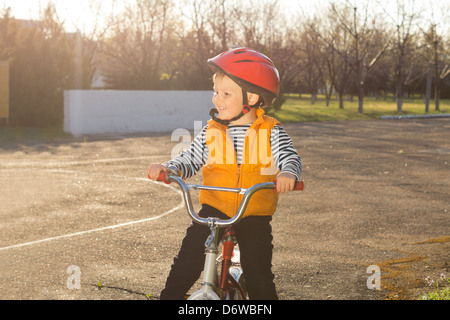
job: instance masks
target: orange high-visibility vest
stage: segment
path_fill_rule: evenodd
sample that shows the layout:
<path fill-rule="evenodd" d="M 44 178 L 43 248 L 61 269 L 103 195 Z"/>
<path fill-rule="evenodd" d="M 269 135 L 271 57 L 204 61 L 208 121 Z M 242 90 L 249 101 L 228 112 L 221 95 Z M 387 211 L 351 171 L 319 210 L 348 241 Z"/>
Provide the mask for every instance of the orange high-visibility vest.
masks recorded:
<path fill-rule="evenodd" d="M 208 159 L 202 170 L 204 185 L 232 188 L 248 188 L 256 184 L 274 181 L 278 173 L 272 154 L 270 143 L 271 131 L 279 122 L 275 119 L 265 115 L 263 109 L 257 109 L 257 119 L 246 132 L 241 164 L 237 164 L 233 141 L 227 133 L 228 127 L 210 119 L 206 133 L 206 143 L 208 147 Z M 200 203 L 209 205 L 232 217 L 236 214 L 243 196 L 236 193 L 202 190 L 199 197 Z M 271 215 L 275 212 L 278 200 L 278 193 L 271 190 L 260 190 L 253 195 L 243 217 L 258 215 L 265 216 Z"/>

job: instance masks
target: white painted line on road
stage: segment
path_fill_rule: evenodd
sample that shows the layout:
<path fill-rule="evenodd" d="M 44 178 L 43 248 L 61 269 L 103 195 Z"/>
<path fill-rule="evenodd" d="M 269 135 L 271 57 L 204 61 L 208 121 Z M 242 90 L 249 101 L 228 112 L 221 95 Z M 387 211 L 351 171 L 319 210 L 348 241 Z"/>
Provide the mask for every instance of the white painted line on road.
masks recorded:
<path fill-rule="evenodd" d="M 24 243 L 0 248 L 0 252 L 8 250 L 42 243 L 67 238 L 83 235 L 91 233 L 98 232 L 115 229 L 127 226 L 160 219 L 184 207 L 184 199 L 175 207 L 157 216 L 135 221 L 132 221 L 111 226 L 103 227 L 84 231 L 63 235 L 48 238 L 29 242 Z M 182 197 L 182 193 L 174 187 L 162 183 L 158 183 L 161 186 L 167 187 L 174 190 Z M 152 182 L 156 183 L 148 179 L 140 178 L 136 178 L 139 180 L 143 180 Z"/>

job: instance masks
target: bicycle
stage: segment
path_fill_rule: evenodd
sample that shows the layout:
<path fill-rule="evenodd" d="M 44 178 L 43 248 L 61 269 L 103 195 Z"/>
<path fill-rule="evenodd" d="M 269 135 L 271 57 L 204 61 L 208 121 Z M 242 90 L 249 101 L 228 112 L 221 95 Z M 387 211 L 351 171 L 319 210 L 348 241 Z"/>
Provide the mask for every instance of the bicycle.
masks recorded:
<path fill-rule="evenodd" d="M 240 265 L 240 254 L 232 226 L 241 220 L 246 209 L 249 201 L 253 194 L 259 190 L 276 188 L 276 181 L 257 184 L 249 188 L 228 188 L 191 184 L 187 184 L 182 180 L 180 171 L 174 167 L 169 167 L 166 172 L 162 172 L 157 180 L 169 184 L 173 182 L 177 183 L 181 189 L 188 214 L 195 223 L 208 226 L 211 232 L 205 243 L 205 260 L 201 288 L 189 296 L 188 300 L 247 300 L 247 294 L 243 271 Z M 235 216 L 227 220 L 221 220 L 217 218 L 200 218 L 195 211 L 191 197 L 190 190 L 206 190 L 232 192 L 242 194 L 243 198 Z M 222 252 L 219 257 L 219 228 L 225 228 L 224 234 L 221 240 Z M 304 186 L 304 181 L 298 181 L 295 186 L 294 190 L 303 190 Z M 219 264 L 221 266 L 220 277 L 218 269 Z"/>

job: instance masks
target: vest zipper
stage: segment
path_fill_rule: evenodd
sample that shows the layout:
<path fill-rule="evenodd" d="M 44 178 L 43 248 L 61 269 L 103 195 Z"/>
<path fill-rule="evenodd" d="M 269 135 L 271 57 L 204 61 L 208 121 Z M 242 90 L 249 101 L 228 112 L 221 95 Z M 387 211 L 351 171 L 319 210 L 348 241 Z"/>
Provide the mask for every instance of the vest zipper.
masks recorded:
<path fill-rule="evenodd" d="M 240 164 L 237 164 L 237 173 L 236 188 L 239 188 L 240 182 L 240 171 L 241 167 Z M 236 196 L 235 210 L 233 211 L 236 213 L 239 207 L 240 202 L 239 199 L 240 197 L 238 193 Z"/>

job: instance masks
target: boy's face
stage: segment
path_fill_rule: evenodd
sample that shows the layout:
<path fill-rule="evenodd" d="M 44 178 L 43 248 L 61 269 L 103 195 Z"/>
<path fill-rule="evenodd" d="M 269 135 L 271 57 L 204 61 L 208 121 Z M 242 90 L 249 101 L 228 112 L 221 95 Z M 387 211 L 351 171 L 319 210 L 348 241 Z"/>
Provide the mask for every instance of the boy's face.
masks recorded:
<path fill-rule="evenodd" d="M 218 111 L 218 118 L 222 120 L 229 120 L 239 115 L 242 110 L 243 106 L 243 99 L 242 90 L 240 86 L 238 85 L 226 75 L 218 75 L 214 77 L 214 95 L 212 100 L 215 106 Z"/>

